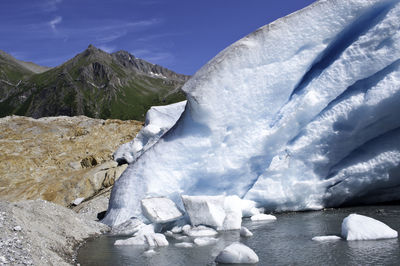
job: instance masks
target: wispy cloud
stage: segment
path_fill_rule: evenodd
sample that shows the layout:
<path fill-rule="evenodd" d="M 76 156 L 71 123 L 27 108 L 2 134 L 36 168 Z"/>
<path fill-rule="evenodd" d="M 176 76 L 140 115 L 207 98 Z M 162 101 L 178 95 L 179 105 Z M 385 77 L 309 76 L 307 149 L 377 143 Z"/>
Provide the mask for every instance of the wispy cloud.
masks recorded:
<path fill-rule="evenodd" d="M 40 4 L 41 9 L 44 11 L 49 12 L 56 11 L 58 9 L 58 5 L 64 0 L 42 0 Z"/>
<path fill-rule="evenodd" d="M 62 22 L 62 17 L 60 16 L 55 17 L 53 20 L 52 19 L 49 23 L 50 27 L 54 30 L 52 31 L 56 31 L 56 25 Z"/>
<path fill-rule="evenodd" d="M 169 52 L 165 51 L 154 50 L 148 49 L 134 49 L 132 52 L 133 55 L 140 58 L 144 59 L 152 63 L 157 64 L 168 64 L 173 62 L 175 58 L 173 54 Z"/>
<path fill-rule="evenodd" d="M 109 34 L 104 34 L 96 37 L 96 41 L 100 43 L 106 43 L 111 42 L 120 38 L 126 35 L 127 33 L 127 31 L 125 30 L 117 32 L 113 32 Z"/>
<path fill-rule="evenodd" d="M 98 48 L 108 53 L 110 53 L 114 52 L 117 48 L 114 46 L 103 45 L 99 45 Z"/>

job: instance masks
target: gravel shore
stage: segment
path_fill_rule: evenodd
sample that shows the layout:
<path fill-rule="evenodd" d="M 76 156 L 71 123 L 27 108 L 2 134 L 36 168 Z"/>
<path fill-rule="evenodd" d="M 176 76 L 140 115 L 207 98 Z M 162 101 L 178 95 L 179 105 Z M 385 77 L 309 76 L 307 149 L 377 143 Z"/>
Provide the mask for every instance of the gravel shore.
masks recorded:
<path fill-rule="evenodd" d="M 109 229 L 106 225 L 87 219 L 72 210 L 56 204 L 42 200 L 34 200 L 30 201 L 23 201 L 15 203 L 11 203 L 4 201 L 0 201 L 0 265 L 71 265 L 76 264 L 74 259 L 76 250 L 79 244 L 83 243 L 85 239 L 98 235 L 105 232 Z"/>

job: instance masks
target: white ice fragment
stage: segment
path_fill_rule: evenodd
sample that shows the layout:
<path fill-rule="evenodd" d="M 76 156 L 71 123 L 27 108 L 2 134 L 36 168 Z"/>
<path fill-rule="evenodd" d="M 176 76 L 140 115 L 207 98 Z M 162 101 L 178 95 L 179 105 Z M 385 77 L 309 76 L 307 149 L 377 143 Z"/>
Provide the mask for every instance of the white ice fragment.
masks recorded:
<path fill-rule="evenodd" d="M 149 246 L 151 247 L 155 247 L 168 246 L 169 244 L 169 243 L 164 235 L 159 233 L 154 233 L 156 234 L 145 234 L 146 239 Z"/>
<path fill-rule="evenodd" d="M 172 221 L 179 219 L 183 215 L 172 200 L 162 197 L 156 197 L 152 198 L 141 199 L 142 208 L 144 216 L 154 223 L 164 223 Z"/>
<path fill-rule="evenodd" d="M 203 246 L 215 244 L 218 240 L 218 239 L 211 237 L 199 237 L 194 239 L 194 243 L 199 246 Z"/>
<path fill-rule="evenodd" d="M 85 198 L 81 197 L 77 198 L 72 202 L 72 206 L 73 205 L 77 206 L 82 203 Z"/>
<path fill-rule="evenodd" d="M 342 223 L 342 237 L 347 240 L 369 240 L 380 239 L 397 238 L 399 233 L 385 224 L 377 220 L 370 217 L 365 216 L 356 214 L 351 214 L 345 218 Z"/>
<path fill-rule="evenodd" d="M 174 244 L 174 246 L 179 247 L 186 248 L 190 248 L 194 247 L 194 244 L 193 243 L 185 242 L 180 242 L 182 243 L 178 243 Z"/>
<path fill-rule="evenodd" d="M 253 236 L 253 234 L 250 230 L 243 226 L 242 226 L 240 230 L 240 236 L 243 237 L 249 237 Z"/>
<path fill-rule="evenodd" d="M 150 249 L 146 251 L 145 250 L 144 254 L 146 257 L 150 257 L 156 254 L 156 251 L 154 249 Z"/>
<path fill-rule="evenodd" d="M 183 232 L 187 235 L 193 237 L 198 237 L 213 236 L 218 234 L 219 233 L 215 230 L 211 228 L 205 226 L 199 225 L 201 226 L 189 227 L 189 228 L 184 226 L 183 228 Z"/>
<path fill-rule="evenodd" d="M 144 233 L 146 234 L 141 234 L 127 239 L 121 240 L 116 240 L 114 244 L 115 245 L 146 245 L 151 247 L 155 247 L 168 246 L 168 242 L 163 234 L 157 233 Z"/>
<path fill-rule="evenodd" d="M 328 235 L 326 236 L 316 236 L 311 239 L 314 241 L 322 242 L 329 241 L 334 241 L 341 240 L 342 238 L 338 236 L 334 235 Z"/>
<path fill-rule="evenodd" d="M 201 224 L 217 228 L 222 227 L 226 215 L 225 214 L 224 206 L 225 196 L 192 196 L 182 195 L 182 200 L 185 207 L 186 211 L 189 216 L 191 224 L 194 226 Z"/>
<path fill-rule="evenodd" d="M 140 220 L 136 218 L 131 218 L 123 223 L 116 226 L 112 227 L 110 234 L 112 235 L 119 236 L 128 236 L 133 235 L 139 231 L 145 224 Z"/>
<path fill-rule="evenodd" d="M 140 235 L 140 236 L 133 237 L 126 239 L 120 240 L 116 240 L 114 244 L 115 245 L 147 245 L 147 243 L 146 239 L 144 235 Z"/>
<path fill-rule="evenodd" d="M 182 226 L 175 226 L 171 229 L 172 233 L 177 234 L 182 233 Z"/>
<path fill-rule="evenodd" d="M 174 237 L 174 233 L 168 230 L 163 234 L 166 236 L 170 237 Z"/>
<path fill-rule="evenodd" d="M 235 242 L 227 247 L 222 251 L 218 255 L 215 260 L 218 263 L 236 263 L 251 264 L 258 263 L 259 259 L 256 253 L 250 248 L 245 245 L 238 242 Z"/>
<path fill-rule="evenodd" d="M 251 216 L 250 220 L 251 219 L 253 221 L 273 221 L 277 219 L 275 216 L 269 214 L 265 214 L 261 213 L 262 214 L 258 214 Z"/>
<path fill-rule="evenodd" d="M 259 214 L 260 212 L 256 207 L 256 202 L 252 200 L 250 200 L 242 199 L 241 202 L 242 213 L 242 217 L 250 217 L 254 215 Z"/>
<path fill-rule="evenodd" d="M 241 199 L 237 196 L 184 196 L 181 197 L 192 225 L 205 225 L 213 227 L 219 230 L 229 230 L 240 229 L 242 217 Z"/>

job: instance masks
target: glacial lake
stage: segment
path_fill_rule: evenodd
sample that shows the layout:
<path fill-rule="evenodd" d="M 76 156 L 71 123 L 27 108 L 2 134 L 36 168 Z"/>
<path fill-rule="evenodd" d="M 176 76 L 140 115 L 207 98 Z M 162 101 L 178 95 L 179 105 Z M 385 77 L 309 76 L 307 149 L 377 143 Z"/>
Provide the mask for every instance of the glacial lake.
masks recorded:
<path fill-rule="evenodd" d="M 385 223 L 395 230 L 400 231 L 400 205 L 386 205 L 382 206 L 369 206 L 345 208 L 311 212 L 297 212 L 277 214 L 277 221 L 271 222 L 253 222 L 245 219 L 242 224 L 255 234 L 248 238 L 240 238 L 238 231 L 229 231 L 218 234 L 219 241 L 215 244 L 207 246 L 190 248 L 175 247 L 173 243 L 179 243 L 172 238 L 167 238 L 171 244 L 167 247 L 156 248 L 154 253 L 150 255 L 143 254 L 148 248 L 137 246 L 113 246 L 115 240 L 122 237 L 103 236 L 89 241 L 79 249 L 77 258 L 79 265 L 152 265 L 156 266 L 165 265 L 186 265 L 190 266 L 201 265 L 215 265 L 214 260 L 220 251 L 232 242 L 239 241 L 253 249 L 259 257 L 260 261 L 257 265 L 400 265 L 400 248 L 399 239 L 359 241 L 346 241 L 342 240 L 327 242 L 318 242 L 311 240 L 314 236 L 331 235 L 340 235 L 342 219 L 352 213 L 362 214 L 379 220 Z"/>

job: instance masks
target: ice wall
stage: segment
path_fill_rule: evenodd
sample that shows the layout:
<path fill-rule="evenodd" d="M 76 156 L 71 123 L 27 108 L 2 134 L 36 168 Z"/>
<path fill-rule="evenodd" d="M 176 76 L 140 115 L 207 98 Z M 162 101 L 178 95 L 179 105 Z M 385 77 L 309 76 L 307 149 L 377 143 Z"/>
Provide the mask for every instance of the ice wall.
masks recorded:
<path fill-rule="evenodd" d="M 172 129 L 130 166 L 114 186 L 105 223 L 117 224 L 133 216 L 141 216 L 140 199 L 149 196 L 167 196 L 181 205 L 179 194 L 198 195 L 235 195 L 254 200 L 268 210 L 295 210 L 314 209 L 354 202 L 371 202 L 400 199 L 400 174 L 398 170 L 400 161 L 400 119 L 398 115 L 400 99 L 400 1 L 370 0 L 321 0 L 306 8 L 263 27 L 228 47 L 197 72 L 184 86 L 188 101 L 185 111 Z"/>

